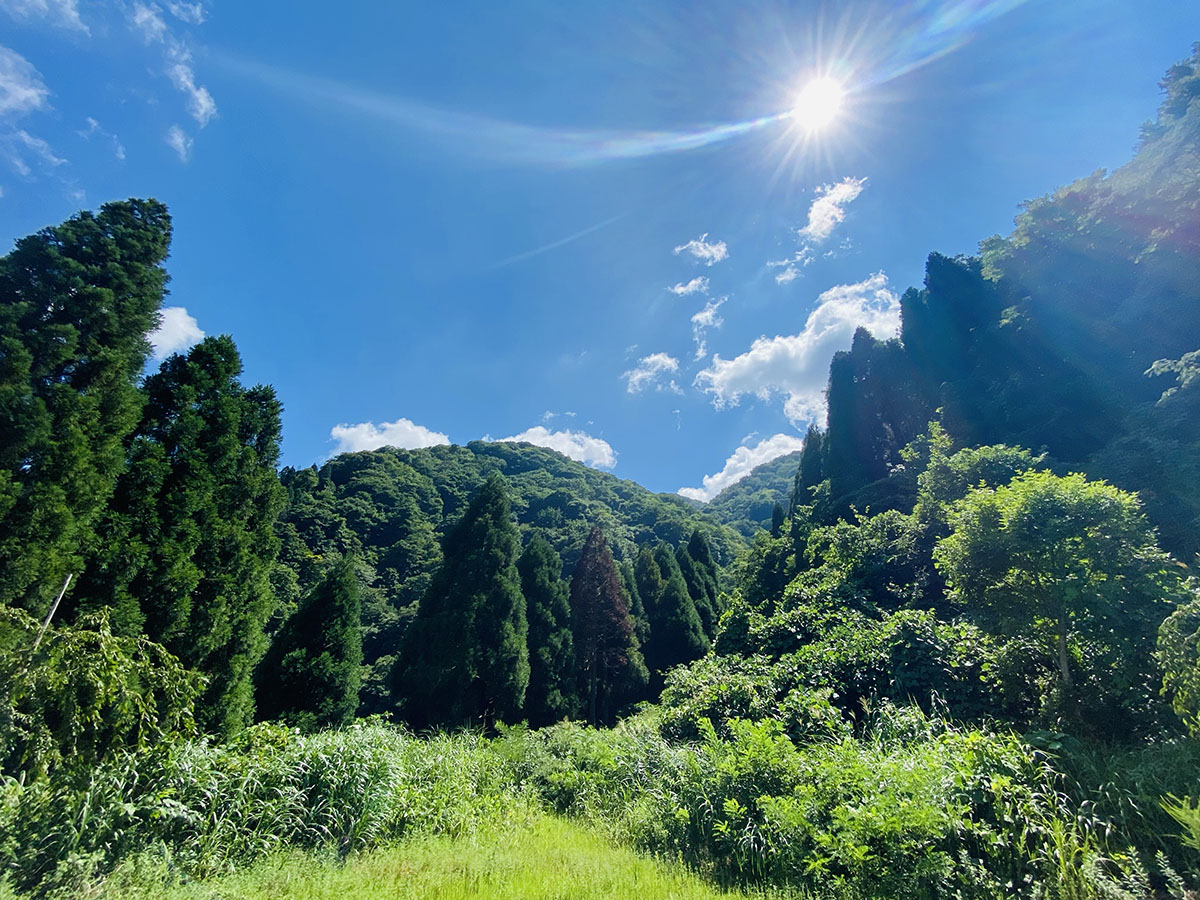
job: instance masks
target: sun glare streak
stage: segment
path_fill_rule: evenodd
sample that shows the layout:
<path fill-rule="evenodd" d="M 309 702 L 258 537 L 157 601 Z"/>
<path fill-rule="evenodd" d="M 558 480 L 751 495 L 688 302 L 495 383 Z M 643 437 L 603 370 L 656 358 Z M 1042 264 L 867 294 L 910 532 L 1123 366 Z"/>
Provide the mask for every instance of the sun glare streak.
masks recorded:
<path fill-rule="evenodd" d="M 781 112 L 685 130 L 609 130 L 542 127 L 434 107 L 413 100 L 226 55 L 215 57 L 228 69 L 310 105 L 317 103 L 350 111 L 452 144 L 458 151 L 502 162 L 567 166 L 584 165 L 681 153 L 718 145 L 782 124 L 778 137 L 789 159 L 800 150 L 830 149 L 834 141 L 817 138 L 848 116 L 848 99 L 876 89 L 965 45 L 983 25 L 1023 4 L 1025 0 L 923 0 L 901 14 L 854 25 L 850 19 L 842 19 L 829 34 L 818 24 L 807 62 L 821 72 L 789 99 L 782 90 L 776 99 L 791 106 Z M 851 120 L 837 134 L 850 131 Z"/>

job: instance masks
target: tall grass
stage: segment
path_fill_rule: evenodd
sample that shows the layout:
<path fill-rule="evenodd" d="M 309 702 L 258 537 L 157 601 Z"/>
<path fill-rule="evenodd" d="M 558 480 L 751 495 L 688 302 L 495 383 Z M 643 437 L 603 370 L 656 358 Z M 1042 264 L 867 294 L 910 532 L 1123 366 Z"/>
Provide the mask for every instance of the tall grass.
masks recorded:
<path fill-rule="evenodd" d="M 1193 759 L 1186 747 L 1126 767 L 1120 804 L 1067 776 L 1064 759 L 1032 748 L 1013 735 L 961 727 L 915 709 L 884 707 L 860 737 L 831 736 L 798 746 L 777 722 L 730 721 L 725 737 L 701 723 L 699 740 L 684 744 L 664 739 L 652 711 L 605 732 L 569 723 L 534 732 L 514 727 L 492 741 L 469 733 L 421 738 L 376 722 L 307 737 L 276 726 L 257 726 L 229 745 L 193 743 L 114 761 L 81 777 L 0 789 L 0 861 L 13 886 L 34 896 L 85 891 L 132 858 L 185 879 L 213 877 L 285 852 L 308 851 L 340 859 L 403 838 L 437 835 L 467 841 L 523 807 L 539 808 L 584 820 L 613 840 L 664 858 L 681 860 L 720 885 L 786 888 L 821 897 L 909 900 L 998 897 L 1062 900 L 1147 897 L 1184 889 L 1175 871 L 1186 848 L 1161 828 L 1180 829 L 1162 809 L 1135 815 L 1161 786 L 1183 784 L 1189 776 L 1167 776 L 1167 766 Z M 1165 846 L 1174 854 L 1160 877 L 1154 856 Z"/>

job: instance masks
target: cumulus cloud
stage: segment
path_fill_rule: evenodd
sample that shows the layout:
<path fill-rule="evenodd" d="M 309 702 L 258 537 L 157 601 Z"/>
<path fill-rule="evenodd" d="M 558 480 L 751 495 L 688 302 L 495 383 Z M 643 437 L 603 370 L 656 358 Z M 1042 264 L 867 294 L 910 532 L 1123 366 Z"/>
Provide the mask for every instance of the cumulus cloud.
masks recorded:
<path fill-rule="evenodd" d="M 194 141 L 177 125 L 172 125 L 168 130 L 165 139 L 166 143 L 176 152 L 182 162 L 188 162 Z"/>
<path fill-rule="evenodd" d="M 0 115 L 17 115 L 46 108 L 49 92 L 36 68 L 22 56 L 9 48 L 0 46 Z"/>
<path fill-rule="evenodd" d="M 707 354 L 706 334 L 707 330 L 721 327 L 724 323 L 722 318 L 717 315 L 717 310 L 729 298 L 723 297 L 714 301 L 708 301 L 705 307 L 691 317 L 693 336 L 696 345 L 695 360 L 703 359 Z"/>
<path fill-rule="evenodd" d="M 704 233 L 698 238 L 674 248 L 674 255 L 686 252 L 707 266 L 711 266 L 726 259 L 728 255 L 728 250 L 725 241 L 707 242 L 708 233 Z"/>
<path fill-rule="evenodd" d="M 160 325 L 146 336 L 152 347 L 152 359 L 161 360 L 172 354 L 188 349 L 205 337 L 205 332 L 199 328 L 197 320 L 189 314 L 185 307 L 165 307 L 160 312 Z"/>
<path fill-rule="evenodd" d="M 637 393 L 653 385 L 660 390 L 664 389 L 664 385 L 659 381 L 659 377 L 665 373 L 676 373 L 679 369 L 678 360 L 663 352 L 658 352 L 642 358 L 634 368 L 625 372 L 622 376 L 627 382 L 627 389 L 629 393 Z M 666 388 L 678 392 L 678 386 L 674 381 L 670 381 Z"/>
<path fill-rule="evenodd" d="M 761 441 L 753 447 L 741 445 L 728 457 L 721 471 L 703 477 L 701 488 L 680 488 L 677 493 L 687 498 L 707 503 L 723 490 L 741 480 L 755 468 L 781 456 L 800 450 L 803 444 L 803 439 L 794 435 L 779 433 Z"/>
<path fill-rule="evenodd" d="M 515 435 L 498 439 L 502 442 L 528 443 L 554 450 L 570 458 L 596 468 L 610 469 L 615 466 L 617 454 L 607 441 L 590 435 L 582 431 L 565 430 L 559 431 L 552 431 L 539 424 Z"/>
<path fill-rule="evenodd" d="M 681 282 L 667 289 L 678 296 L 685 296 L 697 293 L 707 293 L 709 288 L 709 282 L 707 277 L 699 276 L 685 283 Z"/>
<path fill-rule="evenodd" d="M 778 284 L 788 284 L 800 276 L 800 270 L 807 266 L 816 258 L 817 248 L 829 238 L 846 217 L 845 207 L 861 194 L 866 184 L 867 178 L 846 177 L 842 181 L 817 187 L 814 192 L 816 196 L 808 211 L 807 224 L 796 231 L 801 245 L 790 258 L 768 262 L 769 267 L 786 267 L 774 278 Z"/>
<path fill-rule="evenodd" d="M 698 387 L 711 394 L 716 408 L 737 404 L 743 395 L 752 394 L 764 400 L 774 395 L 785 396 L 784 411 L 791 421 L 799 423 L 817 418 L 824 409 L 823 391 L 827 381 L 829 363 L 834 353 L 849 348 L 856 328 L 863 327 L 879 338 L 893 337 L 900 325 L 899 297 L 890 288 L 885 274 L 880 272 L 859 283 L 833 287 L 821 294 L 802 331 L 797 334 L 757 338 L 747 352 L 727 361 L 715 354 L 710 366 L 697 374 L 695 382 Z"/>
<path fill-rule="evenodd" d="M 0 0 L 0 9 L 15 19 L 23 21 L 43 20 L 57 26 L 79 31 L 85 34 L 90 33 L 82 21 L 77 8 L 77 0 Z"/>
<path fill-rule="evenodd" d="M 376 423 L 340 424 L 331 428 L 330 437 L 337 442 L 334 453 L 352 452 L 377 449 L 386 446 L 408 449 L 415 449 L 451 443 L 449 437 L 417 424 L 406 418 L 400 418 L 393 422 Z"/>

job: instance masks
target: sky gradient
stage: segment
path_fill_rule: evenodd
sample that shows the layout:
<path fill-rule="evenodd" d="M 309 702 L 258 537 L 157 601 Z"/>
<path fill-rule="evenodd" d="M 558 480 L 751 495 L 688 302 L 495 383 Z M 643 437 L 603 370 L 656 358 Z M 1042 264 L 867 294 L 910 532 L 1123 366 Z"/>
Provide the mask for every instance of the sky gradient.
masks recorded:
<path fill-rule="evenodd" d="M 206 334 L 232 333 L 245 359 L 245 381 L 273 383 L 284 405 L 284 464 L 309 466 L 342 449 L 510 438 L 534 441 L 655 489 L 706 499 L 760 462 L 797 448 L 808 421 L 821 418 L 829 358 L 864 324 L 882 338 L 896 331 L 899 294 L 920 282 L 927 253 L 973 253 L 982 238 L 1008 231 L 1019 204 L 1098 169 L 1122 165 L 1159 101 L 1158 78 L 1200 38 L 1200 5 L 1189 1 L 852 3 L 401 5 L 67 0 L 0 0 L 0 245 L 108 200 L 150 195 L 168 203 L 175 221 L 171 293 L 157 347 L 180 350 Z M 796 96 L 813 77 L 835 78 L 847 91 L 841 112 L 824 130 L 806 129 Z"/>

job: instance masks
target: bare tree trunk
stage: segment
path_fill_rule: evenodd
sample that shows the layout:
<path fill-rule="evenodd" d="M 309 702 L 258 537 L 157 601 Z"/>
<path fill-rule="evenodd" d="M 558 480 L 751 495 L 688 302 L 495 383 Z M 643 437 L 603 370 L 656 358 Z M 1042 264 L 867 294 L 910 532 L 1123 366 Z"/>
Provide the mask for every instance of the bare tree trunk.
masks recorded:
<path fill-rule="evenodd" d="M 36 650 L 44 636 L 60 603 L 63 598 L 73 576 L 72 574 L 68 574 L 65 579 L 62 587 L 57 597 L 49 611 L 41 627 L 33 645 L 31 652 Z"/>

